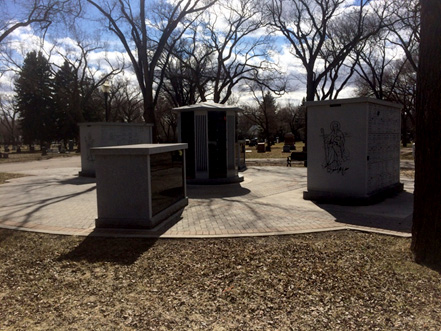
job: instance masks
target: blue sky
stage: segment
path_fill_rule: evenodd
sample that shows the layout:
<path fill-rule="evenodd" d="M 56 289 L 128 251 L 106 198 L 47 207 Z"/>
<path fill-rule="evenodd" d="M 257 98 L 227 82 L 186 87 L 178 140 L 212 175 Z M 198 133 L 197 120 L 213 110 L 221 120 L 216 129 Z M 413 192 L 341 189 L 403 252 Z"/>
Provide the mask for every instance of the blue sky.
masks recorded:
<path fill-rule="evenodd" d="M 39 37 L 30 27 L 18 29 L 9 39 L 12 47 L 19 62 L 22 55 L 31 50 L 38 49 L 42 44 L 48 55 L 51 54 L 51 60 L 60 66 L 63 60 L 57 52 L 66 54 L 70 53 L 73 58 L 78 51 L 74 39 L 70 32 L 66 33 L 63 29 L 51 29 L 48 34 L 46 39 L 43 44 Z M 122 45 L 114 35 L 95 22 L 89 21 L 83 21 L 80 26 L 87 32 L 80 37 L 88 39 L 91 46 L 96 46 L 97 35 L 101 34 L 99 40 L 107 42 L 107 49 L 98 49 L 90 53 L 89 63 L 95 67 L 98 75 L 110 70 L 103 59 L 108 59 L 116 65 L 118 58 L 126 57 L 126 61 L 129 62 L 122 50 Z M 282 71 L 286 72 L 289 76 L 293 89 L 279 100 L 284 103 L 289 102 L 293 104 L 298 104 L 305 95 L 305 79 L 304 75 L 305 71 L 299 60 L 294 57 L 290 52 L 290 48 L 286 43 L 280 42 L 278 52 L 273 54 L 275 59 L 280 63 Z M 0 93 L 12 93 L 12 74 L 9 73 L 0 78 Z M 126 70 L 124 75 L 136 84 L 136 80 L 131 70 Z M 341 97 L 348 97 L 353 96 L 354 90 L 349 87 L 341 95 Z M 20 10 L 13 6 L 13 1 L 6 1 L 7 9 L 12 12 Z M 98 13 L 96 9 L 92 8 L 88 8 L 88 17 L 98 17 Z M 359 0 L 355 1 L 359 4 Z"/>

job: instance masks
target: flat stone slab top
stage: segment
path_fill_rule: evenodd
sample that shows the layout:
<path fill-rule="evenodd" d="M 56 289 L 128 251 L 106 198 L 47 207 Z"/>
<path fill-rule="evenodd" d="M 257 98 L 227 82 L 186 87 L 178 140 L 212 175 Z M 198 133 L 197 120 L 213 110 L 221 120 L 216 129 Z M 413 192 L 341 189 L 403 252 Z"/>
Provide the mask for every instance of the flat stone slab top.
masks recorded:
<path fill-rule="evenodd" d="M 92 148 L 95 155 L 149 155 L 169 152 L 174 151 L 181 149 L 188 149 L 188 143 L 174 143 L 172 144 L 140 144 L 128 145 L 116 146 L 100 147 Z"/>
<path fill-rule="evenodd" d="M 212 111 L 227 110 L 242 111 L 242 108 L 233 105 L 229 105 L 211 102 L 201 102 L 196 104 L 184 106 L 173 108 L 173 111 L 194 111 L 201 110 Z"/>

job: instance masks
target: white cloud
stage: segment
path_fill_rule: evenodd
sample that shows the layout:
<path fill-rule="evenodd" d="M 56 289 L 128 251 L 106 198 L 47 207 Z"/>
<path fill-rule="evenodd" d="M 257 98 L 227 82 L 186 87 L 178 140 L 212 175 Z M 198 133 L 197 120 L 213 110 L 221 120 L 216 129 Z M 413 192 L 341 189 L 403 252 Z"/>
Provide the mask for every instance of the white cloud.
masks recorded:
<path fill-rule="evenodd" d="M 51 62 L 61 65 L 64 60 L 60 54 L 67 56 L 72 59 L 80 57 L 80 51 L 75 40 L 68 37 L 57 38 L 54 42 L 47 38 L 44 42 L 37 34 L 34 34 L 31 27 L 26 27 L 15 30 L 8 39 L 8 45 L 13 51 L 19 62 L 21 62 L 26 53 L 33 50 L 39 50 L 41 45 L 47 54 L 51 54 Z M 274 61 L 280 66 L 280 71 L 287 75 L 289 91 L 284 96 L 279 99 L 279 102 L 290 102 L 294 104 L 300 103 L 302 98 L 306 95 L 306 88 L 305 69 L 299 59 L 295 57 L 291 51 L 291 46 L 286 43 L 284 39 L 280 34 L 276 34 L 275 43 L 275 49 L 270 51 L 270 55 Z M 123 59 L 126 65 L 131 65 L 130 61 L 126 53 L 121 51 L 122 47 L 120 41 L 115 39 L 108 39 L 106 42 L 107 51 L 103 49 L 97 49 L 89 53 L 88 58 L 88 63 L 94 70 L 97 76 L 107 73 L 112 69 L 109 63 L 114 67 L 118 67 Z M 225 31 L 230 27 L 225 18 L 225 10 L 217 5 L 202 15 L 207 15 L 214 12 L 220 15 L 216 23 L 216 29 Z M 12 92 L 11 85 L 13 74 L 7 73 L 0 77 L 0 90 Z M 136 87 L 137 83 L 136 77 L 131 69 L 126 69 L 121 75 L 130 80 Z M 388 56 L 393 57 L 402 55 L 402 51 L 394 45 L 390 45 L 388 52 Z M 252 34 L 250 38 L 256 38 L 269 34 L 263 27 Z M 342 97 L 349 97 L 353 95 L 354 91 L 353 87 L 349 86 L 339 95 Z M 355 4 L 359 1 L 351 0 L 346 0 L 346 5 L 350 6 Z M 241 96 L 244 101 L 249 100 L 249 96 L 241 92 Z M 379 3 L 385 0 L 373 0 L 372 3 Z M 232 3 L 236 3 L 236 0 L 232 0 Z M 348 10 L 348 7 L 341 10 Z"/>

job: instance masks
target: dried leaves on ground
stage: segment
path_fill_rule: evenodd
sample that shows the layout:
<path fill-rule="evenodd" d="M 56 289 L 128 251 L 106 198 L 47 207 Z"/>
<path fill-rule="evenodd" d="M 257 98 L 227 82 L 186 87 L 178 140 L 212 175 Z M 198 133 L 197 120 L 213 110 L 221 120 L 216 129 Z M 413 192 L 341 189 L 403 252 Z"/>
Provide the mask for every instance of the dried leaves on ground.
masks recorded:
<path fill-rule="evenodd" d="M 6 173 L 0 172 L 0 184 L 4 184 L 5 183 L 9 180 L 11 179 L 23 177 L 27 176 L 29 176 L 24 174 Z"/>
<path fill-rule="evenodd" d="M 69 237 L 0 230 L 0 330 L 28 329 L 163 330 L 209 329 L 214 330 L 272 330 L 297 329 L 301 330 L 358 329 L 440 330 L 441 326 L 441 277 L 438 272 L 414 263 L 409 249 L 410 239 L 349 231 L 275 237 L 187 240 L 102 238 L 94 237 Z"/>

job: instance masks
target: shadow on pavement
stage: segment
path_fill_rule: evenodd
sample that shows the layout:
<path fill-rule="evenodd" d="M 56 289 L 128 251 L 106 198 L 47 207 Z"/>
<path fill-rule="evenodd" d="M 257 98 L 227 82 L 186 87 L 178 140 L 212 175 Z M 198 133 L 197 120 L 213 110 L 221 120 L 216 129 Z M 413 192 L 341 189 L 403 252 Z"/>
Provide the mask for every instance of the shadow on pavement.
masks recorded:
<path fill-rule="evenodd" d="M 88 177 L 76 176 L 78 177 L 75 177 L 60 181 L 61 184 L 80 185 L 97 183 L 96 182 L 96 178 Z"/>
<path fill-rule="evenodd" d="M 251 192 L 250 190 L 242 187 L 238 182 L 234 184 L 216 185 L 187 185 L 187 194 L 190 199 L 202 199 L 225 198 L 234 197 L 247 195 Z"/>
<path fill-rule="evenodd" d="M 406 233 L 411 233 L 412 226 L 413 204 L 413 194 L 408 192 L 402 192 L 393 197 L 376 204 L 365 206 L 346 206 L 327 204 L 322 204 L 316 203 L 317 206 L 334 216 L 337 222 L 356 226 L 369 227 L 384 230 Z"/>

